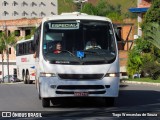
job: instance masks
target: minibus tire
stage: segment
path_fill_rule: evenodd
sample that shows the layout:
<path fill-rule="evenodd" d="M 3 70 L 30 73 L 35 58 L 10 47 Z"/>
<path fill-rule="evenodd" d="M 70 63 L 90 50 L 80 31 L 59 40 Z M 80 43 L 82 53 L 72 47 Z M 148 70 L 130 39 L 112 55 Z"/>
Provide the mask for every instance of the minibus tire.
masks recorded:
<path fill-rule="evenodd" d="M 42 98 L 42 105 L 45 109 L 45 107 L 50 107 L 50 99 L 48 98 Z"/>
<path fill-rule="evenodd" d="M 105 100 L 106 107 L 113 107 L 114 106 L 115 98 L 113 97 L 106 97 Z"/>

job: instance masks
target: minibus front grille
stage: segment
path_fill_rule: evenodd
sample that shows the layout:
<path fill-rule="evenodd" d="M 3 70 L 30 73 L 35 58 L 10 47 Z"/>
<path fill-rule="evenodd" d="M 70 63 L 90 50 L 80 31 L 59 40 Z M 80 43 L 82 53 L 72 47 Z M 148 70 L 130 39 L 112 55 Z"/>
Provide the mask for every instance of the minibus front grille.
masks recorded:
<path fill-rule="evenodd" d="M 58 76 L 62 79 L 70 79 L 79 80 L 77 79 L 85 80 L 89 80 L 102 79 L 102 76 L 103 78 L 104 74 L 58 74 Z"/>
<path fill-rule="evenodd" d="M 79 89 L 77 90 L 82 89 L 104 89 L 106 88 L 102 85 L 60 85 L 56 88 L 58 89 L 62 89 L 69 90 L 67 89 L 72 90 L 74 90 Z"/>
<path fill-rule="evenodd" d="M 58 87 L 57 85 L 56 94 L 74 94 L 74 92 L 79 91 L 85 91 L 89 94 L 105 94 L 106 90 L 105 86 L 103 85 L 59 85 Z"/>
<path fill-rule="evenodd" d="M 102 91 L 93 91 L 87 93 L 89 94 L 105 94 L 106 91 L 104 90 Z M 56 91 L 56 94 L 74 94 L 74 92 L 66 91 Z"/>

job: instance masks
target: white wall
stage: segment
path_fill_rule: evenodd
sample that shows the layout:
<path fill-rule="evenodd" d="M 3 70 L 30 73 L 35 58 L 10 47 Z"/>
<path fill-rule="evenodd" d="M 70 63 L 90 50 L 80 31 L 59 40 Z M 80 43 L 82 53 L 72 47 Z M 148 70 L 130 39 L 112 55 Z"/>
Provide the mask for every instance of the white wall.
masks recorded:
<path fill-rule="evenodd" d="M 13 19 L 30 18 L 43 18 L 41 17 L 52 15 L 51 12 L 55 13 L 53 14 L 58 14 L 58 5 L 57 0 L 5 0 L 0 0 L 0 20 L 8 20 Z M 22 13 L 25 11 L 28 15 L 25 16 L 24 17 Z M 40 15 L 41 11 L 42 12 L 46 14 L 43 16 Z M 6 1 L 7 2 L 6 6 L 4 6 L 4 1 Z M 21 4 L 25 1 L 26 5 L 23 6 L 23 4 Z M 5 17 L 4 12 L 5 10 L 7 13 L 7 14 Z M 37 14 L 38 15 L 30 14 L 33 12 Z M 14 7 L 14 1 L 17 3 Z M 36 3 L 32 6 L 32 2 Z M 16 14 L 14 14 L 14 12 L 15 10 Z"/>

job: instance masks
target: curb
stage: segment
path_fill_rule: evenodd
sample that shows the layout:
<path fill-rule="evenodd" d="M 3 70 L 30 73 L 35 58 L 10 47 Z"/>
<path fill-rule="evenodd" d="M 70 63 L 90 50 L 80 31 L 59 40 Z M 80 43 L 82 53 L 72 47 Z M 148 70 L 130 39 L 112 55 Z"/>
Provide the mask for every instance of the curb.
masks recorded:
<path fill-rule="evenodd" d="M 7 85 L 16 84 L 20 84 L 24 82 L 11 82 L 9 83 L 0 83 L 0 85 L 3 84 Z"/>
<path fill-rule="evenodd" d="M 125 83 L 138 84 L 149 85 L 160 86 L 160 83 L 154 83 L 146 82 L 142 82 L 130 81 L 123 81 L 125 80 L 121 81 L 121 83 Z"/>

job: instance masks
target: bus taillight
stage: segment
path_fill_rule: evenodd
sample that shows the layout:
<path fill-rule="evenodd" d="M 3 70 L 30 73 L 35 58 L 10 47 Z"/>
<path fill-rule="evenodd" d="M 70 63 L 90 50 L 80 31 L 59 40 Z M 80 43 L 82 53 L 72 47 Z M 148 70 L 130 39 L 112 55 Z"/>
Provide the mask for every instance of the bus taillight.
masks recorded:
<path fill-rule="evenodd" d="M 35 73 L 32 73 L 31 76 L 35 76 Z"/>

